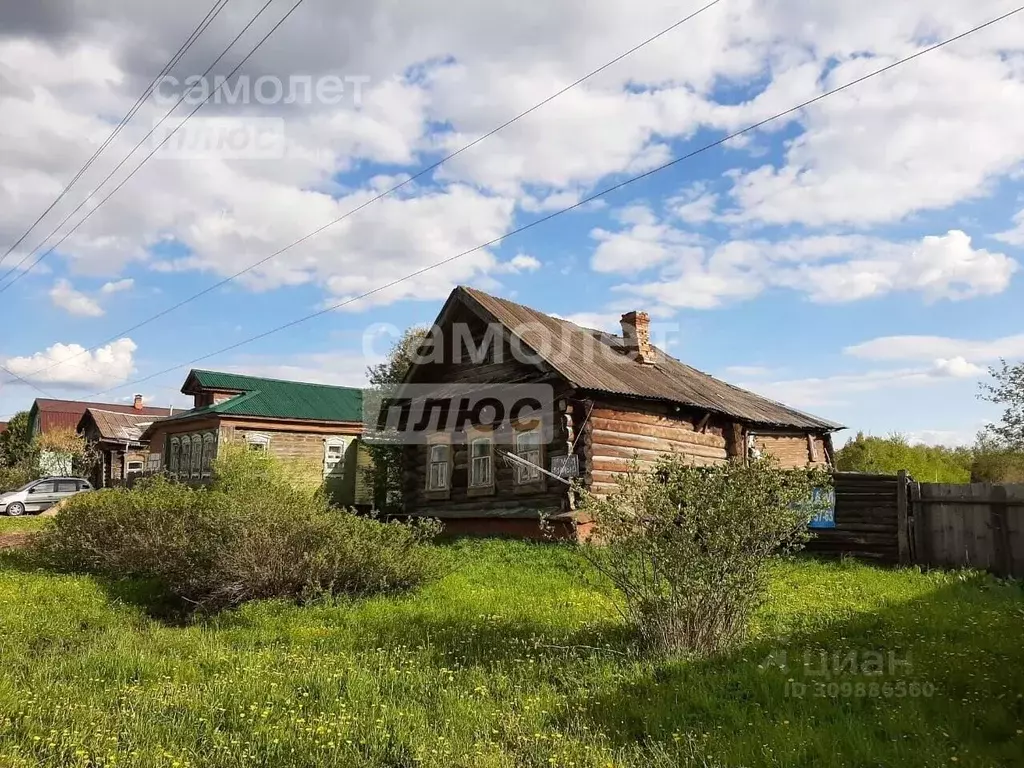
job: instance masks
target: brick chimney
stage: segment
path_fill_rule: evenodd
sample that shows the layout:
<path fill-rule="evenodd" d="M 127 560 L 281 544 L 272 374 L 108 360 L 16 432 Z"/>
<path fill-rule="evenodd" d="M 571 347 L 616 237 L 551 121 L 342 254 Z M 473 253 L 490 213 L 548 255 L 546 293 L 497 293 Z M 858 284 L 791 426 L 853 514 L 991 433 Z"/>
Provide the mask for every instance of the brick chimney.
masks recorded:
<path fill-rule="evenodd" d="M 143 410 L 143 396 L 140 394 L 135 394 L 134 397 L 133 408 L 136 410 Z"/>
<path fill-rule="evenodd" d="M 632 311 L 622 315 L 620 323 L 627 348 L 632 356 L 639 362 L 646 365 L 654 365 L 656 361 L 656 353 L 650 341 L 649 316 L 646 312 L 638 311 Z"/>

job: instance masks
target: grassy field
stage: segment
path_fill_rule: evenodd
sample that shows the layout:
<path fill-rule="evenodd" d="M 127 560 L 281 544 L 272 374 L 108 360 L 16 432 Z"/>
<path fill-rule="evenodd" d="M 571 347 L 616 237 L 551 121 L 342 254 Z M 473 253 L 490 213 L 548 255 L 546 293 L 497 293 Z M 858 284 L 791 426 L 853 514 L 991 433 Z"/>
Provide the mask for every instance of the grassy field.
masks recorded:
<path fill-rule="evenodd" d="M 254 604 L 214 620 L 178 626 L 159 619 L 160 606 L 146 585 L 32 571 L 13 555 L 0 556 L 0 766 L 152 766 L 208 768 L 255 766 L 658 766 L 662 765 L 795 766 L 1019 766 L 1024 756 L 1024 590 L 979 575 L 883 571 L 860 565 L 794 560 L 775 570 L 771 602 L 759 613 L 749 642 L 713 660 L 653 662 L 634 657 L 601 585 L 569 547 L 465 541 L 438 550 L 451 566 L 444 579 L 410 596 L 303 608 L 277 603 Z"/>
<path fill-rule="evenodd" d="M 39 530 L 50 522 L 53 518 L 36 515 L 27 515 L 16 517 L 8 517 L 4 515 L 0 515 L 0 536 L 7 533 L 12 533 L 31 532 Z"/>

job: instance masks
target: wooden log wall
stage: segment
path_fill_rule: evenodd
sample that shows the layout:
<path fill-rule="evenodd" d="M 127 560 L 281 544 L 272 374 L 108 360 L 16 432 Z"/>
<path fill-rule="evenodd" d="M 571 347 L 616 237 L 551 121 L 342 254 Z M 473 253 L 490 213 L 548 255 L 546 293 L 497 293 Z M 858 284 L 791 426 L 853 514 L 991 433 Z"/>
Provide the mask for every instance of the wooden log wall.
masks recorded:
<path fill-rule="evenodd" d="M 858 473 L 835 473 L 835 528 L 811 528 L 813 537 L 806 547 L 809 552 L 830 555 L 850 555 L 882 563 L 896 564 L 900 563 L 899 518 L 899 493 L 907 493 L 905 485 L 897 475 L 881 475 Z"/>
<path fill-rule="evenodd" d="M 599 401 L 594 403 L 583 432 L 584 478 L 591 491 L 599 495 L 616 490 L 615 477 L 628 469 L 635 459 L 642 469 L 651 469 L 662 455 L 675 453 L 698 465 L 719 464 L 728 460 L 725 437 L 721 425 L 709 425 L 708 418 L 674 413 L 671 408 L 637 403 L 628 405 Z M 703 421 L 702 430 L 696 429 Z"/>

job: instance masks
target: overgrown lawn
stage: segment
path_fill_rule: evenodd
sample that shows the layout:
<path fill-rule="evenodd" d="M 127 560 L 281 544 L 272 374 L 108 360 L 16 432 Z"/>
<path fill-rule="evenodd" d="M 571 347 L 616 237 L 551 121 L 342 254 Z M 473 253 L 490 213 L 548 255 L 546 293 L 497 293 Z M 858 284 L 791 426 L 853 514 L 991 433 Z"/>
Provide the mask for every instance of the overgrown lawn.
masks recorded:
<path fill-rule="evenodd" d="M 35 571 L 14 555 L 0 556 L 0 765 L 12 768 L 43 766 L 152 766 L 210 768 L 253 766 L 596 766 L 721 765 L 852 766 L 1019 765 L 1024 751 L 1024 590 L 980 575 L 881 570 L 861 565 L 798 559 L 774 568 L 771 602 L 758 613 L 750 640 L 712 660 L 657 662 L 635 658 L 601 583 L 570 547 L 489 541 L 457 543 L 441 548 L 449 567 L 446 577 L 407 596 L 305 606 L 266 601 L 183 626 L 159 618 L 161 607 L 146 584 Z M 890 653 L 897 663 L 872 676 L 873 661 Z"/>

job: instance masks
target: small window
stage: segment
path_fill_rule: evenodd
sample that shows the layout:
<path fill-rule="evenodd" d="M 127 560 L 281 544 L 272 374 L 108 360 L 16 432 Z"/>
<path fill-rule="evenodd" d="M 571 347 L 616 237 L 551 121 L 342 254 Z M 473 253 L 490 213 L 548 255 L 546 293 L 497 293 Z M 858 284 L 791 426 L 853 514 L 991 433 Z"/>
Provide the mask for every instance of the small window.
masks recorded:
<path fill-rule="evenodd" d="M 536 430 L 518 432 L 516 436 L 516 455 L 536 466 L 528 466 L 517 463 L 515 467 L 516 479 L 517 484 L 525 484 L 537 482 L 541 479 L 541 473 L 539 469 L 542 460 L 541 451 L 540 433 Z"/>
<path fill-rule="evenodd" d="M 191 477 L 200 477 L 202 464 L 202 437 L 199 435 L 193 435 L 191 438 Z"/>
<path fill-rule="evenodd" d="M 202 454 L 201 469 L 202 477 L 210 477 L 212 472 L 212 466 L 216 451 L 216 439 L 214 433 L 205 433 L 202 438 Z"/>
<path fill-rule="evenodd" d="M 29 493 L 36 494 L 50 494 L 55 492 L 55 483 L 51 481 L 47 481 L 38 483 L 29 490 Z"/>
<path fill-rule="evenodd" d="M 178 476 L 182 478 L 188 478 L 191 459 L 191 440 L 186 436 L 181 441 L 180 459 L 178 471 Z"/>
<path fill-rule="evenodd" d="M 129 461 L 127 465 L 127 473 L 140 473 L 144 471 L 144 463 L 141 461 Z"/>
<path fill-rule="evenodd" d="M 170 440 L 169 455 L 167 469 L 170 474 L 177 474 L 179 466 L 180 447 L 181 449 L 180 441 L 176 436 Z"/>
<path fill-rule="evenodd" d="M 446 444 L 429 445 L 428 490 L 433 491 L 443 491 L 448 489 L 450 454 L 450 447 Z"/>
<path fill-rule="evenodd" d="M 340 437 L 331 437 L 325 439 L 324 448 L 324 465 L 323 470 L 324 478 L 338 479 L 343 477 L 345 468 L 346 444 L 344 439 Z"/>
<path fill-rule="evenodd" d="M 260 452 L 267 452 L 269 449 L 270 438 L 267 434 L 249 433 L 245 437 L 249 450 Z"/>
<path fill-rule="evenodd" d="M 493 485 L 492 460 L 492 442 L 490 438 L 476 438 L 470 442 L 470 487 L 484 487 Z"/>
<path fill-rule="evenodd" d="M 88 481 L 82 480 L 77 482 L 78 490 L 91 490 L 92 488 L 91 484 Z"/>

